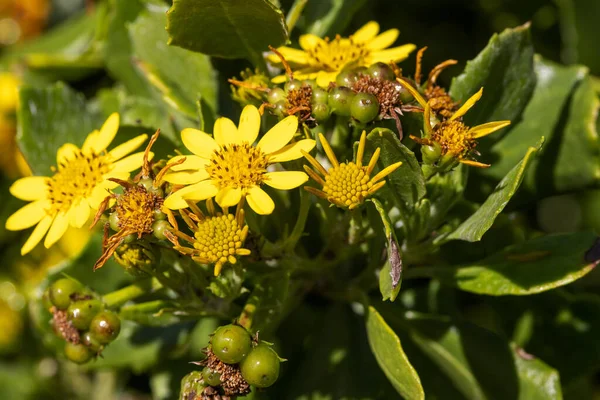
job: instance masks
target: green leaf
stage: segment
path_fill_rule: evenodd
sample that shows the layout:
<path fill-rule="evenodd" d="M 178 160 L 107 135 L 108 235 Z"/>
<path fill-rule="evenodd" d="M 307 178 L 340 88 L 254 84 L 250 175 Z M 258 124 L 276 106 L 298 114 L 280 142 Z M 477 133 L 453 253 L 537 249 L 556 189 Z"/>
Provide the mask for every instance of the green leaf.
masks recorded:
<path fill-rule="evenodd" d="M 558 373 L 539 359 L 526 360 L 524 354 L 516 350 L 506 341 L 499 336 L 487 330 L 466 322 L 452 320 L 448 318 L 410 312 L 400 317 L 396 310 L 393 315 L 385 314 L 393 326 L 412 340 L 451 380 L 468 400 L 490 399 L 518 399 L 522 400 L 539 399 L 562 399 L 560 382 Z M 490 360 L 493 360 L 493 368 L 490 368 Z"/>
<path fill-rule="evenodd" d="M 533 157 L 539 150 L 543 142 L 541 140 L 536 147 L 529 147 L 524 157 L 504 178 L 496 187 L 494 191 L 475 213 L 473 214 L 448 236 L 440 239 L 440 241 L 457 240 L 462 240 L 472 242 L 480 240 L 485 233 L 493 224 L 496 217 L 500 214 L 519 187 L 523 179 L 526 170 Z"/>
<path fill-rule="evenodd" d="M 400 246 L 397 239 L 393 225 L 383 206 L 378 200 L 373 198 L 368 200 L 374 204 L 384 226 L 385 237 L 387 241 L 388 260 L 382 269 L 379 274 L 379 288 L 384 300 L 389 300 L 394 301 L 398 295 L 401 287 L 402 271 L 402 261 L 400 253 Z"/>
<path fill-rule="evenodd" d="M 516 120 L 526 105 L 533 91 L 536 79 L 533 67 L 533 59 L 534 51 L 531 41 L 530 28 L 528 24 L 515 28 L 507 29 L 501 33 L 493 36 L 484 50 L 474 59 L 468 62 L 462 74 L 453 79 L 449 94 L 455 99 L 462 103 L 484 86 L 484 93 L 482 98 L 469 112 L 465 117 L 467 124 L 472 126 L 491 121 L 506 120 Z M 498 135 L 490 135 L 491 140 L 498 139 Z"/>
<path fill-rule="evenodd" d="M 564 67 L 536 57 L 535 70 L 538 78 L 534 93 L 522 116 L 521 121 L 515 124 L 505 136 L 490 149 L 496 160 L 489 169 L 477 171 L 479 175 L 491 180 L 498 180 L 508 172 L 526 148 L 536 143 L 541 136 L 545 137 L 545 145 L 538 158 L 532 162 L 530 170 L 524 178 L 522 192 L 530 197 L 539 198 L 564 190 L 582 188 L 598 179 L 598 156 L 599 150 L 597 128 L 592 124 L 598 104 L 591 91 L 590 83 L 586 78 L 574 93 L 574 87 L 585 78 L 586 68 L 579 66 Z M 569 102 L 573 93 L 570 107 Z"/>
<path fill-rule="evenodd" d="M 19 93 L 18 126 L 17 139 L 19 146 L 34 174 L 39 175 L 48 175 L 52 173 L 50 167 L 56 165 L 56 154 L 59 147 L 66 143 L 72 143 L 80 147 L 89 133 L 100 127 L 101 123 L 88 109 L 83 95 L 75 92 L 61 82 L 49 87 L 40 89 L 28 87 L 22 87 Z"/>
<path fill-rule="evenodd" d="M 162 27 L 167 23 L 165 13 L 168 8 L 157 5 L 153 5 L 142 10 L 135 21 L 128 28 L 131 39 L 133 51 L 138 67 L 152 85 L 156 87 L 162 98 L 171 109 L 194 121 L 198 121 L 198 107 L 197 103 L 201 100 L 206 116 L 212 115 L 217 106 L 217 88 L 216 75 L 212 68 L 209 57 L 176 47 L 171 47 L 166 43 L 169 39 L 166 32 Z M 201 37 L 210 37 L 204 33 Z"/>
<path fill-rule="evenodd" d="M 387 182 L 386 186 L 401 205 L 411 210 L 414 206 L 426 193 L 424 179 L 419 164 L 414 155 L 414 153 L 402 144 L 395 133 L 388 129 L 382 128 L 376 128 L 369 133 L 367 137 L 367 147 L 368 151 L 365 152 L 365 163 L 378 146 L 381 150 L 378 166 L 382 169 L 394 163 L 401 161 L 402 165 L 385 178 Z"/>
<path fill-rule="evenodd" d="M 381 368 L 400 395 L 407 400 L 416 399 L 424 399 L 425 395 L 419 377 L 404 352 L 399 338 L 387 324 L 375 308 L 370 307 L 366 318 L 366 328 L 370 346 Z"/>
<path fill-rule="evenodd" d="M 258 66 L 264 65 L 262 52 L 267 51 L 269 45 L 277 47 L 285 43 L 288 38 L 283 13 L 267 0 L 175 0 L 167 15 L 167 30 L 169 34 L 169 44 L 213 56 L 228 58 L 246 58 L 252 61 Z"/>
<path fill-rule="evenodd" d="M 314 34 L 320 37 L 328 36 L 333 37 L 337 34 L 342 33 L 347 26 L 351 21 L 353 17 L 366 2 L 366 0 L 332 0 L 328 1 L 309 1 L 303 13 L 303 18 L 307 23 L 304 30 L 308 33 Z"/>
<path fill-rule="evenodd" d="M 542 236 L 520 244 L 513 245 L 498 253 L 473 264 L 453 267 L 421 267 L 409 269 L 405 273 L 405 278 L 418 277 L 430 277 L 469 292 L 496 296 L 505 295 L 528 295 L 542 292 L 566 285 L 584 276 L 596 267 L 597 263 L 596 235 L 590 232 L 577 232 L 579 233 Z"/>

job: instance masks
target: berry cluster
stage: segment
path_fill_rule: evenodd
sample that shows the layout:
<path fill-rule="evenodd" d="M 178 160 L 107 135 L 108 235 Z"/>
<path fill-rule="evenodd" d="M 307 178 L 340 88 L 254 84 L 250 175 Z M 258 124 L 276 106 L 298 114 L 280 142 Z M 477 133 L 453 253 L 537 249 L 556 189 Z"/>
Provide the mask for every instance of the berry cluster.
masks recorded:
<path fill-rule="evenodd" d="M 120 331 L 121 322 L 118 316 L 111 311 L 105 309 L 105 305 L 78 282 L 67 278 L 56 280 L 47 290 L 47 296 L 51 304 L 50 310 L 53 315 L 53 327 L 56 333 L 65 340 L 64 352 L 66 357 L 75 363 L 82 364 L 99 355 L 105 346 L 116 339 Z"/>
<path fill-rule="evenodd" d="M 279 377 L 280 363 L 280 358 L 268 343 L 259 341 L 257 337 L 252 337 L 246 329 L 238 325 L 230 324 L 218 328 L 212 336 L 210 345 L 206 350 L 207 359 L 197 364 L 204 366 L 201 374 L 202 380 L 202 392 L 200 398 L 204 399 L 229 398 L 228 396 L 236 396 L 248 394 L 250 390 L 250 385 L 260 388 L 265 388 L 274 384 Z"/>

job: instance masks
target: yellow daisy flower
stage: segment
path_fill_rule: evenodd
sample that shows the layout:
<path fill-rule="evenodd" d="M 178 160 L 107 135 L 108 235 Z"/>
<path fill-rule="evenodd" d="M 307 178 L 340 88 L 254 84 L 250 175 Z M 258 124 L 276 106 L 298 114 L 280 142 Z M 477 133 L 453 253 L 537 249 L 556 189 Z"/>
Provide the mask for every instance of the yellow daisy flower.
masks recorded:
<path fill-rule="evenodd" d="M 482 96 L 483 88 L 472 96 L 455 112 L 448 119 L 431 126 L 431 98 L 428 102 L 421 95 L 410 83 L 401 78 L 396 78 L 414 97 L 424 109 L 424 123 L 423 127 L 424 137 L 420 138 L 411 135 L 410 137 L 421 145 L 430 147 L 426 150 L 430 159 L 433 155 L 435 167 L 440 171 L 447 171 L 454 167 L 457 162 L 485 169 L 491 165 L 475 161 L 470 158 L 477 144 L 476 139 L 486 136 L 509 125 L 511 121 L 507 120 L 490 122 L 472 127 L 467 126 L 460 120 L 476 103 Z"/>
<path fill-rule="evenodd" d="M 349 162 L 339 163 L 329 144 L 324 136 L 319 133 L 319 138 L 332 167 L 327 170 L 314 158 L 306 153 L 302 153 L 314 168 L 314 170 L 308 166 L 304 166 L 305 170 L 313 180 L 322 186 L 322 190 L 307 186 L 304 187 L 307 191 L 327 200 L 332 203 L 342 208 L 354 209 L 363 203 L 365 199 L 385 185 L 385 177 L 401 166 L 402 162 L 398 162 L 388 166 L 372 177 L 370 175 L 373 171 L 378 160 L 381 148 L 376 149 L 367 166 L 362 166 L 362 161 L 366 143 L 366 134 L 364 130 L 360 138 L 355 162 Z"/>
<path fill-rule="evenodd" d="M 275 163 L 293 160 L 303 157 L 301 151 L 309 152 L 316 145 L 313 139 L 305 139 L 288 145 L 298 129 L 298 119 L 294 116 L 286 117 L 272 128 L 254 145 L 259 133 L 261 117 L 256 106 L 248 105 L 242 111 L 238 128 L 230 119 L 222 117 L 215 122 L 212 137 L 201 131 L 189 128 L 182 131 L 181 135 L 183 143 L 194 155 L 175 156 L 170 163 L 184 162 L 173 166 L 163 179 L 176 185 L 190 185 L 171 194 L 165 201 L 165 208 L 176 210 L 188 207 L 186 200 L 198 201 L 216 197 L 216 202 L 223 208 L 237 205 L 244 196 L 250 207 L 258 214 L 265 215 L 273 212 L 274 202 L 265 191 L 260 188 L 263 183 L 276 189 L 285 190 L 296 188 L 308 180 L 308 176 L 304 172 L 296 171 L 281 171 L 267 172 L 267 168 Z"/>
<path fill-rule="evenodd" d="M 19 179 L 10 188 L 11 194 L 20 199 L 31 202 L 11 215 L 6 222 L 6 228 L 13 231 L 22 230 L 37 225 L 21 250 L 22 255 L 30 252 L 45 236 L 44 245 L 48 249 L 63 236 L 69 225 L 78 228 L 83 226 L 90 216 L 92 209 L 97 209 L 107 195 L 107 190 L 117 187 L 118 183 L 112 182 L 108 178 L 128 179 L 129 173 L 142 165 L 143 152 L 128 155 L 140 146 L 147 139 L 147 135 L 141 135 L 107 151 L 117 132 L 119 125 L 119 115 L 115 112 L 106 121 L 100 130 L 90 133 L 81 148 L 69 143 L 59 147 L 57 154 L 57 168 L 53 168 L 54 175 L 50 177 L 40 176 L 32 176 Z"/>
<path fill-rule="evenodd" d="M 225 263 L 236 264 L 238 256 L 246 256 L 251 254 L 250 250 L 243 248 L 244 243 L 248 234 L 248 227 L 244 222 L 243 200 L 238 204 L 235 215 L 227 212 L 221 213 L 216 211 L 212 199 L 207 199 L 206 204 L 209 215 L 207 217 L 195 204 L 189 203 L 193 213 L 187 210 L 179 210 L 180 214 L 193 233 L 192 237 L 180 231 L 174 218 L 171 219 L 174 228 L 165 232 L 165 236 L 174 244 L 174 249 L 185 255 L 191 256 L 194 261 L 203 264 L 214 265 L 214 276 L 218 276 Z M 178 238 L 188 242 L 192 247 L 180 245 Z"/>
<path fill-rule="evenodd" d="M 347 38 L 343 38 L 338 35 L 334 40 L 324 39 L 312 34 L 300 35 L 299 44 L 302 50 L 284 46 L 277 49 L 289 63 L 295 67 L 294 75 L 295 79 L 316 79 L 318 85 L 325 88 L 331 82 L 335 82 L 337 74 L 348 64 L 356 66 L 369 66 L 378 62 L 388 63 L 403 61 L 417 47 L 413 44 L 407 44 L 397 47 L 389 48 L 396 40 L 399 34 L 398 29 L 390 29 L 378 35 L 380 28 L 378 23 L 371 21 Z M 286 74 L 274 78 L 273 83 L 283 83 L 286 79 Z M 281 63 L 281 59 L 274 54 L 267 57 L 273 63 Z"/>

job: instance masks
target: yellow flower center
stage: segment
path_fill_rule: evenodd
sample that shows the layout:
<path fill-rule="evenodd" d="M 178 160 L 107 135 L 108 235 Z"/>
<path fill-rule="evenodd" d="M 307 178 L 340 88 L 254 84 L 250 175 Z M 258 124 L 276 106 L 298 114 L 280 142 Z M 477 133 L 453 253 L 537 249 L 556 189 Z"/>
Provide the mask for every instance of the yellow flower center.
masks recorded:
<path fill-rule="evenodd" d="M 305 50 L 309 57 L 309 64 L 317 69 L 324 70 L 331 72 L 338 71 L 349 63 L 360 61 L 370 54 L 370 50 L 366 48 L 364 43 L 358 43 L 354 42 L 352 37 L 346 38 L 342 38 L 338 35 L 332 42 L 329 38 L 325 38 L 325 42 L 319 42 L 314 48 Z"/>
<path fill-rule="evenodd" d="M 434 127 L 431 139 L 439 144 L 442 150 L 442 154 L 453 154 L 459 156 L 466 154 L 467 152 L 475 147 L 475 143 L 469 134 L 468 135 L 469 128 L 459 121 L 454 120 L 452 121 L 446 121 L 439 124 Z"/>
<path fill-rule="evenodd" d="M 268 164 L 268 157 L 258 148 L 254 147 L 247 143 L 240 144 L 229 144 L 214 152 L 209 165 L 205 168 L 213 181 L 221 188 L 231 187 L 236 188 L 248 188 L 262 183 Z"/>
<path fill-rule="evenodd" d="M 117 213 L 119 228 L 132 232 L 135 232 L 140 234 L 152 232 L 152 224 L 155 222 L 154 211 L 159 210 L 164 200 L 155 194 L 148 191 L 140 185 L 137 185 L 126 189 L 122 195 L 118 197 L 117 204 L 115 208 Z"/>
<path fill-rule="evenodd" d="M 201 258 L 207 260 L 211 263 L 223 263 L 227 262 L 229 257 L 234 257 L 236 254 L 236 250 L 242 248 L 244 236 L 243 227 L 238 224 L 238 222 L 233 214 L 218 214 L 215 216 L 207 218 L 198 223 L 198 228 L 195 234 L 194 248 L 198 250 L 197 254 Z"/>
<path fill-rule="evenodd" d="M 96 186 L 104 180 L 103 175 L 110 171 L 111 166 L 106 155 L 87 154 L 78 149 L 74 154 L 74 157 L 59 164 L 56 172 L 48 181 L 48 198 L 53 206 L 49 212 L 50 214 L 61 211 L 65 212 L 69 210 L 71 206 L 82 199 L 89 197 Z"/>
<path fill-rule="evenodd" d="M 338 167 L 333 167 L 329 169 L 325 179 L 325 184 L 322 191 L 327 195 L 328 200 L 340 206 L 354 207 L 362 203 L 369 194 L 369 190 L 373 185 L 367 172 L 367 167 L 359 167 L 353 162 L 340 163 Z"/>

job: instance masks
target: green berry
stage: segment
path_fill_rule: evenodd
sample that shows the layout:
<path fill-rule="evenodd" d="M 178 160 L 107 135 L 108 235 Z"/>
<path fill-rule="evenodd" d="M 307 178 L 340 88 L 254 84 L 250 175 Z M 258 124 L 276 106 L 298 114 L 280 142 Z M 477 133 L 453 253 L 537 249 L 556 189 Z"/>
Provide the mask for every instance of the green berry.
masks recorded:
<path fill-rule="evenodd" d="M 85 345 L 81 343 L 76 344 L 69 342 L 65 343 L 64 351 L 65 355 L 69 360 L 78 364 L 83 364 L 89 361 L 93 357 L 94 353 Z"/>
<path fill-rule="evenodd" d="M 289 93 L 290 91 L 299 89 L 302 85 L 302 82 L 298 80 L 294 79 L 290 81 L 289 81 L 284 85 L 284 89 L 286 93 Z"/>
<path fill-rule="evenodd" d="M 314 117 L 317 122 L 323 122 L 329 119 L 331 112 L 330 114 L 330 109 L 328 105 L 326 104 L 317 104 L 312 107 L 312 113 L 313 119 Z"/>
<path fill-rule="evenodd" d="M 102 343 L 100 343 L 96 337 L 90 332 L 86 332 L 81 335 L 80 339 L 82 343 L 86 346 L 94 353 L 98 354 L 102 349 L 103 348 Z"/>
<path fill-rule="evenodd" d="M 49 295 L 49 299 L 56 308 L 60 310 L 66 310 L 71 303 L 71 296 L 76 293 L 82 289 L 82 285 L 78 282 L 74 280 L 66 278 L 62 278 L 52 283 L 48 291 Z"/>
<path fill-rule="evenodd" d="M 286 97 L 286 93 L 283 89 L 276 87 L 278 88 L 271 89 L 267 96 L 267 101 L 271 104 L 275 104 L 281 101 L 285 101 Z"/>
<path fill-rule="evenodd" d="M 110 214 L 108 219 L 110 228 L 114 231 L 117 232 L 120 230 L 119 222 L 119 218 L 117 212 L 114 212 Z"/>
<path fill-rule="evenodd" d="M 206 367 L 202 370 L 202 374 L 204 382 L 208 385 L 213 386 L 219 386 L 221 383 L 221 375 L 217 372 L 213 370 L 208 367 Z"/>
<path fill-rule="evenodd" d="M 103 305 L 98 299 L 88 299 L 86 300 L 81 300 L 71 303 L 67 310 L 68 318 L 76 329 L 81 330 L 87 330 L 90 326 L 91 321 L 96 315 L 99 312 L 103 309 Z"/>
<path fill-rule="evenodd" d="M 349 117 L 351 114 L 351 103 L 353 98 L 355 94 L 350 88 L 342 86 L 334 87 L 329 94 L 328 103 L 332 113 L 342 116 Z"/>
<path fill-rule="evenodd" d="M 328 100 L 328 96 L 329 94 L 327 90 L 320 88 L 316 88 L 312 90 L 312 95 L 311 99 L 313 106 L 317 104 L 327 104 Z"/>
<path fill-rule="evenodd" d="M 220 326 L 215 332 L 211 340 L 212 350 L 215 355 L 223 362 L 229 364 L 233 364 L 238 363 L 247 356 L 251 349 L 251 338 L 249 333 L 241 326 L 229 324 L 231 325 Z"/>
<path fill-rule="evenodd" d="M 144 187 L 147 191 L 161 197 L 165 196 L 164 195 L 164 191 L 159 187 L 155 187 L 154 184 L 154 180 L 150 178 L 142 178 L 137 184 L 143 187 Z"/>
<path fill-rule="evenodd" d="M 314 90 L 314 89 L 318 87 L 315 79 L 307 79 L 302 81 L 302 86 L 309 87 Z"/>
<path fill-rule="evenodd" d="M 394 81 L 396 78 L 395 74 L 392 68 L 388 65 L 382 62 L 379 62 L 374 64 L 369 67 L 367 72 L 372 78 L 384 80 Z"/>
<path fill-rule="evenodd" d="M 162 240 L 166 240 L 165 231 L 171 228 L 171 226 L 169 222 L 164 220 L 158 220 L 160 221 L 155 221 L 152 226 L 153 232 L 153 234 L 157 239 Z"/>
<path fill-rule="evenodd" d="M 95 315 L 89 326 L 90 333 L 102 344 L 107 344 L 116 339 L 120 332 L 121 326 L 121 322 L 117 314 L 111 311 L 105 310 Z"/>
<path fill-rule="evenodd" d="M 352 87 L 354 83 L 358 80 L 359 76 L 355 70 L 353 69 L 345 69 L 338 73 L 338 74 L 336 78 L 336 82 L 337 86 L 341 86 Z"/>
<path fill-rule="evenodd" d="M 395 87 L 396 92 L 399 94 L 399 98 L 401 102 L 405 104 L 410 102 L 414 100 L 414 99 L 413 95 L 400 84 L 401 83 L 396 82 Z"/>
<path fill-rule="evenodd" d="M 280 101 L 274 104 L 274 106 L 276 107 L 272 108 L 272 111 L 277 117 L 282 118 L 286 117 L 288 115 L 287 113 L 287 109 L 285 101 Z"/>
<path fill-rule="evenodd" d="M 158 209 L 155 209 L 153 212 L 154 219 L 155 221 L 160 220 L 165 220 L 167 217 L 165 213 Z"/>
<path fill-rule="evenodd" d="M 358 121 L 362 123 L 367 123 L 372 121 L 378 116 L 379 112 L 379 103 L 376 96 L 372 94 L 368 93 L 358 93 L 353 97 L 351 104 L 351 116 Z"/>
<path fill-rule="evenodd" d="M 280 367 L 280 361 L 276 352 L 269 346 L 265 344 L 260 344 L 256 346 L 240 364 L 240 368 L 242 375 L 246 381 L 250 384 L 260 388 L 268 387 L 274 384 L 278 378 Z"/>
<path fill-rule="evenodd" d="M 127 244 L 131 244 L 132 243 L 137 239 L 137 235 L 135 234 L 128 234 L 130 235 L 126 235 L 123 239 L 123 243 Z"/>
<path fill-rule="evenodd" d="M 437 163 L 441 156 L 442 151 L 440 146 L 438 143 L 434 143 L 431 145 L 425 145 L 421 147 L 421 151 L 423 158 L 423 163 L 431 165 Z"/>

